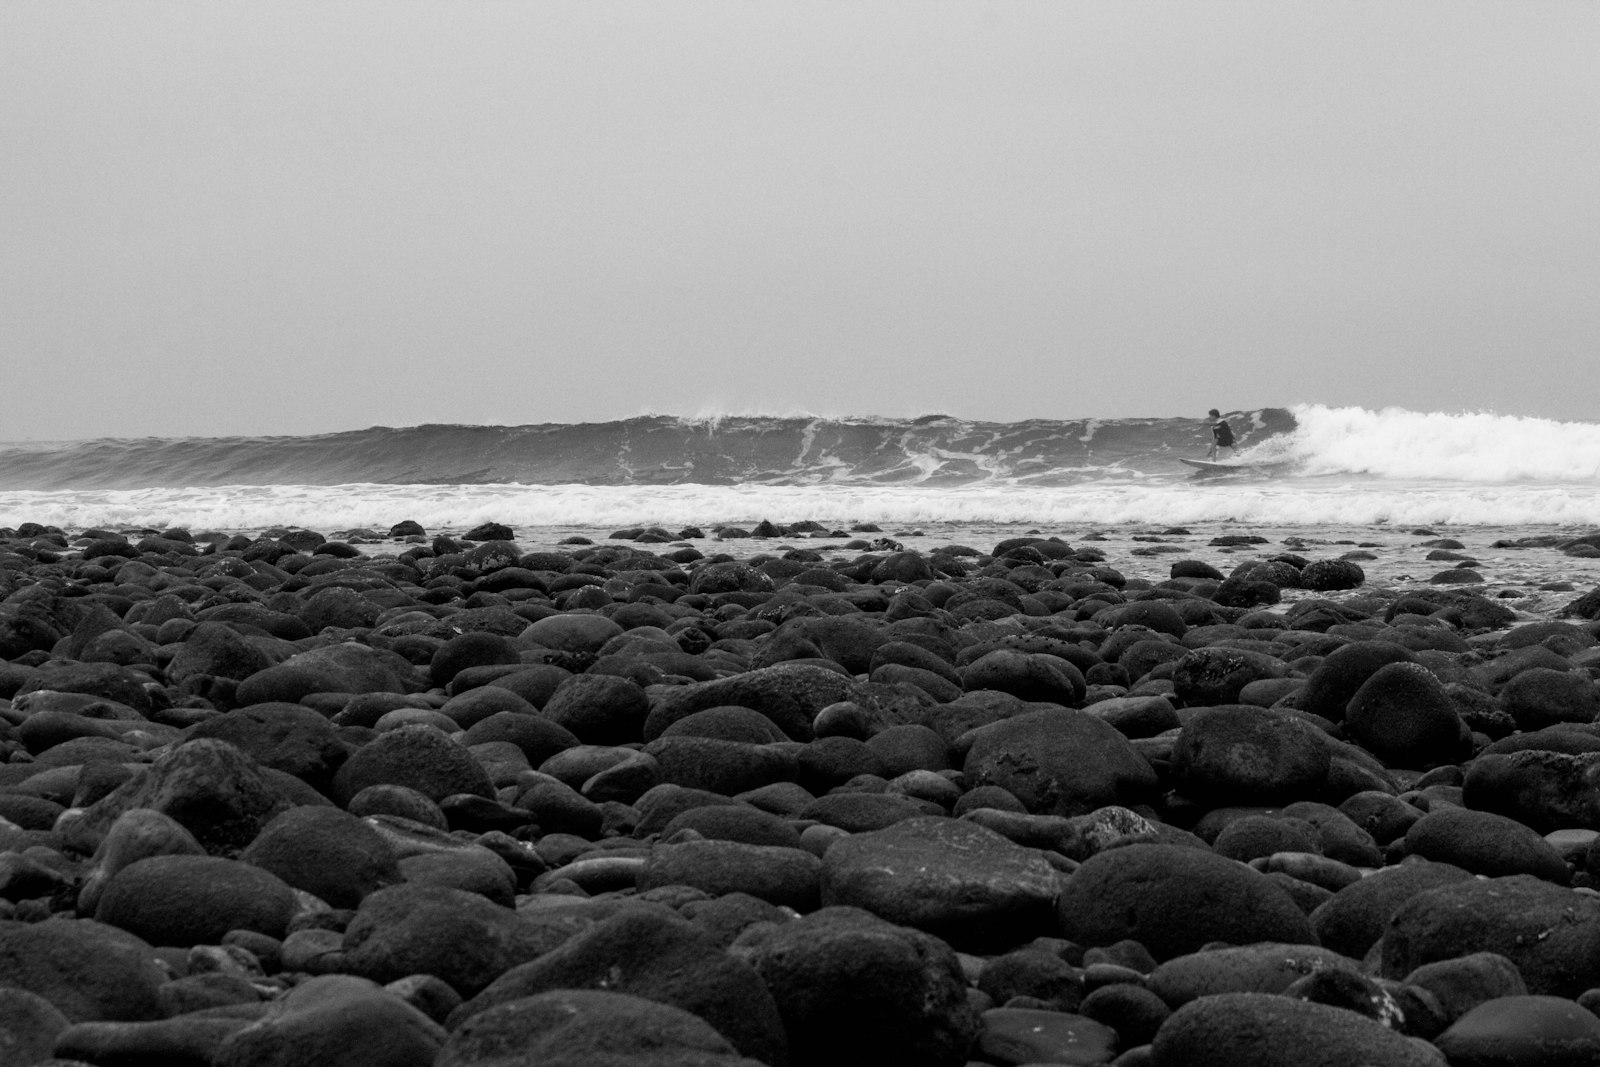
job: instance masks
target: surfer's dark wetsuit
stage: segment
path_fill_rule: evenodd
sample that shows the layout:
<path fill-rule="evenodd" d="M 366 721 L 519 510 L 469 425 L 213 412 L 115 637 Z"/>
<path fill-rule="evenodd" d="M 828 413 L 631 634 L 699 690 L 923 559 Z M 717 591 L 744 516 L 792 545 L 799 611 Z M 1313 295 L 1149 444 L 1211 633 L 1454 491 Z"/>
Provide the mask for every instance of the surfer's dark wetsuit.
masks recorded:
<path fill-rule="evenodd" d="M 1213 409 L 1208 412 L 1209 417 L 1215 420 L 1211 427 L 1213 438 L 1213 444 L 1208 453 L 1208 459 L 1216 459 L 1219 448 L 1227 448 L 1231 450 L 1235 447 L 1233 434 L 1229 423 L 1221 417 L 1218 409 Z"/>

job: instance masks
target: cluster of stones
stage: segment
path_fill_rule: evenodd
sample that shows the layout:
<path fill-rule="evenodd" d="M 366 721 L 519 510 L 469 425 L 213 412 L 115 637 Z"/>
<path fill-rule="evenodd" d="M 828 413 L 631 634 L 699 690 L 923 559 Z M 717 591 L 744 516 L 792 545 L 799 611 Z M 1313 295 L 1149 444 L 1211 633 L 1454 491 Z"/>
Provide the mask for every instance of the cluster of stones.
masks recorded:
<path fill-rule="evenodd" d="M 1255 553 L 1228 573 L 1189 557 L 1146 579 L 1113 568 L 1097 547 L 1032 536 L 976 550 L 820 552 L 784 546 L 746 560 L 630 541 L 527 553 L 492 526 L 459 543 L 402 525 L 416 543 L 374 556 L 306 531 L 194 538 L 183 530 L 66 535 L 36 526 L 0 534 L 0 1062 L 19 1064 L 409 1067 L 978 1064 L 1439 1064 L 1600 1062 L 1600 686 L 1594 621 L 1519 621 L 1503 605 L 1463 590 L 1369 591 L 1355 561 Z"/>

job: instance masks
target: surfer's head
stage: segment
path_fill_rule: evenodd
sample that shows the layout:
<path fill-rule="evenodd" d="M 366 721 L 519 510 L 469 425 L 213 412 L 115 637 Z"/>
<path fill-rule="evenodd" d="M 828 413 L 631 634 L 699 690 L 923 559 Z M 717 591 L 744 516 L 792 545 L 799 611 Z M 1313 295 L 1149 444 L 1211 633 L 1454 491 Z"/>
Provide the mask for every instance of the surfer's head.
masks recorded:
<path fill-rule="evenodd" d="M 1216 418 L 1220 417 L 1220 412 L 1216 409 L 1209 409 L 1208 416 L 1212 418 Z"/>

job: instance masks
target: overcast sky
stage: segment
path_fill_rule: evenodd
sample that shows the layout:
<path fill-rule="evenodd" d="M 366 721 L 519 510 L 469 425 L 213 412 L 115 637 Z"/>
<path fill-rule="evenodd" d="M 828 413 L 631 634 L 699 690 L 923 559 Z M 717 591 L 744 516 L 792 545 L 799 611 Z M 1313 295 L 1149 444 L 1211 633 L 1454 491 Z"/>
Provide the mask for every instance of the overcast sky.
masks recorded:
<path fill-rule="evenodd" d="M 1134 2 L 762 2 L 100 2 L 0 0 L 0 439 L 301 433 L 426 422 L 591 422 L 648 413 L 950 414 L 979 419 L 1190 414 L 1298 402 L 1600 419 L 1600 5 L 1592 2 Z"/>

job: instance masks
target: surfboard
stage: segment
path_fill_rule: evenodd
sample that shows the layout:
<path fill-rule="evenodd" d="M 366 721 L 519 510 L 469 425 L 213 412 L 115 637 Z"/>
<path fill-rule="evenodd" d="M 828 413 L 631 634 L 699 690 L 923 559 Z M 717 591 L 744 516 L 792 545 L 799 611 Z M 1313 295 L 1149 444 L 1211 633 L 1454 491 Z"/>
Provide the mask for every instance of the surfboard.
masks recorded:
<path fill-rule="evenodd" d="M 1179 457 L 1179 461 L 1202 471 L 1217 473 L 1243 471 L 1270 471 L 1290 466 L 1287 462 L 1254 463 L 1239 461 L 1220 461 L 1202 460 Z"/>

